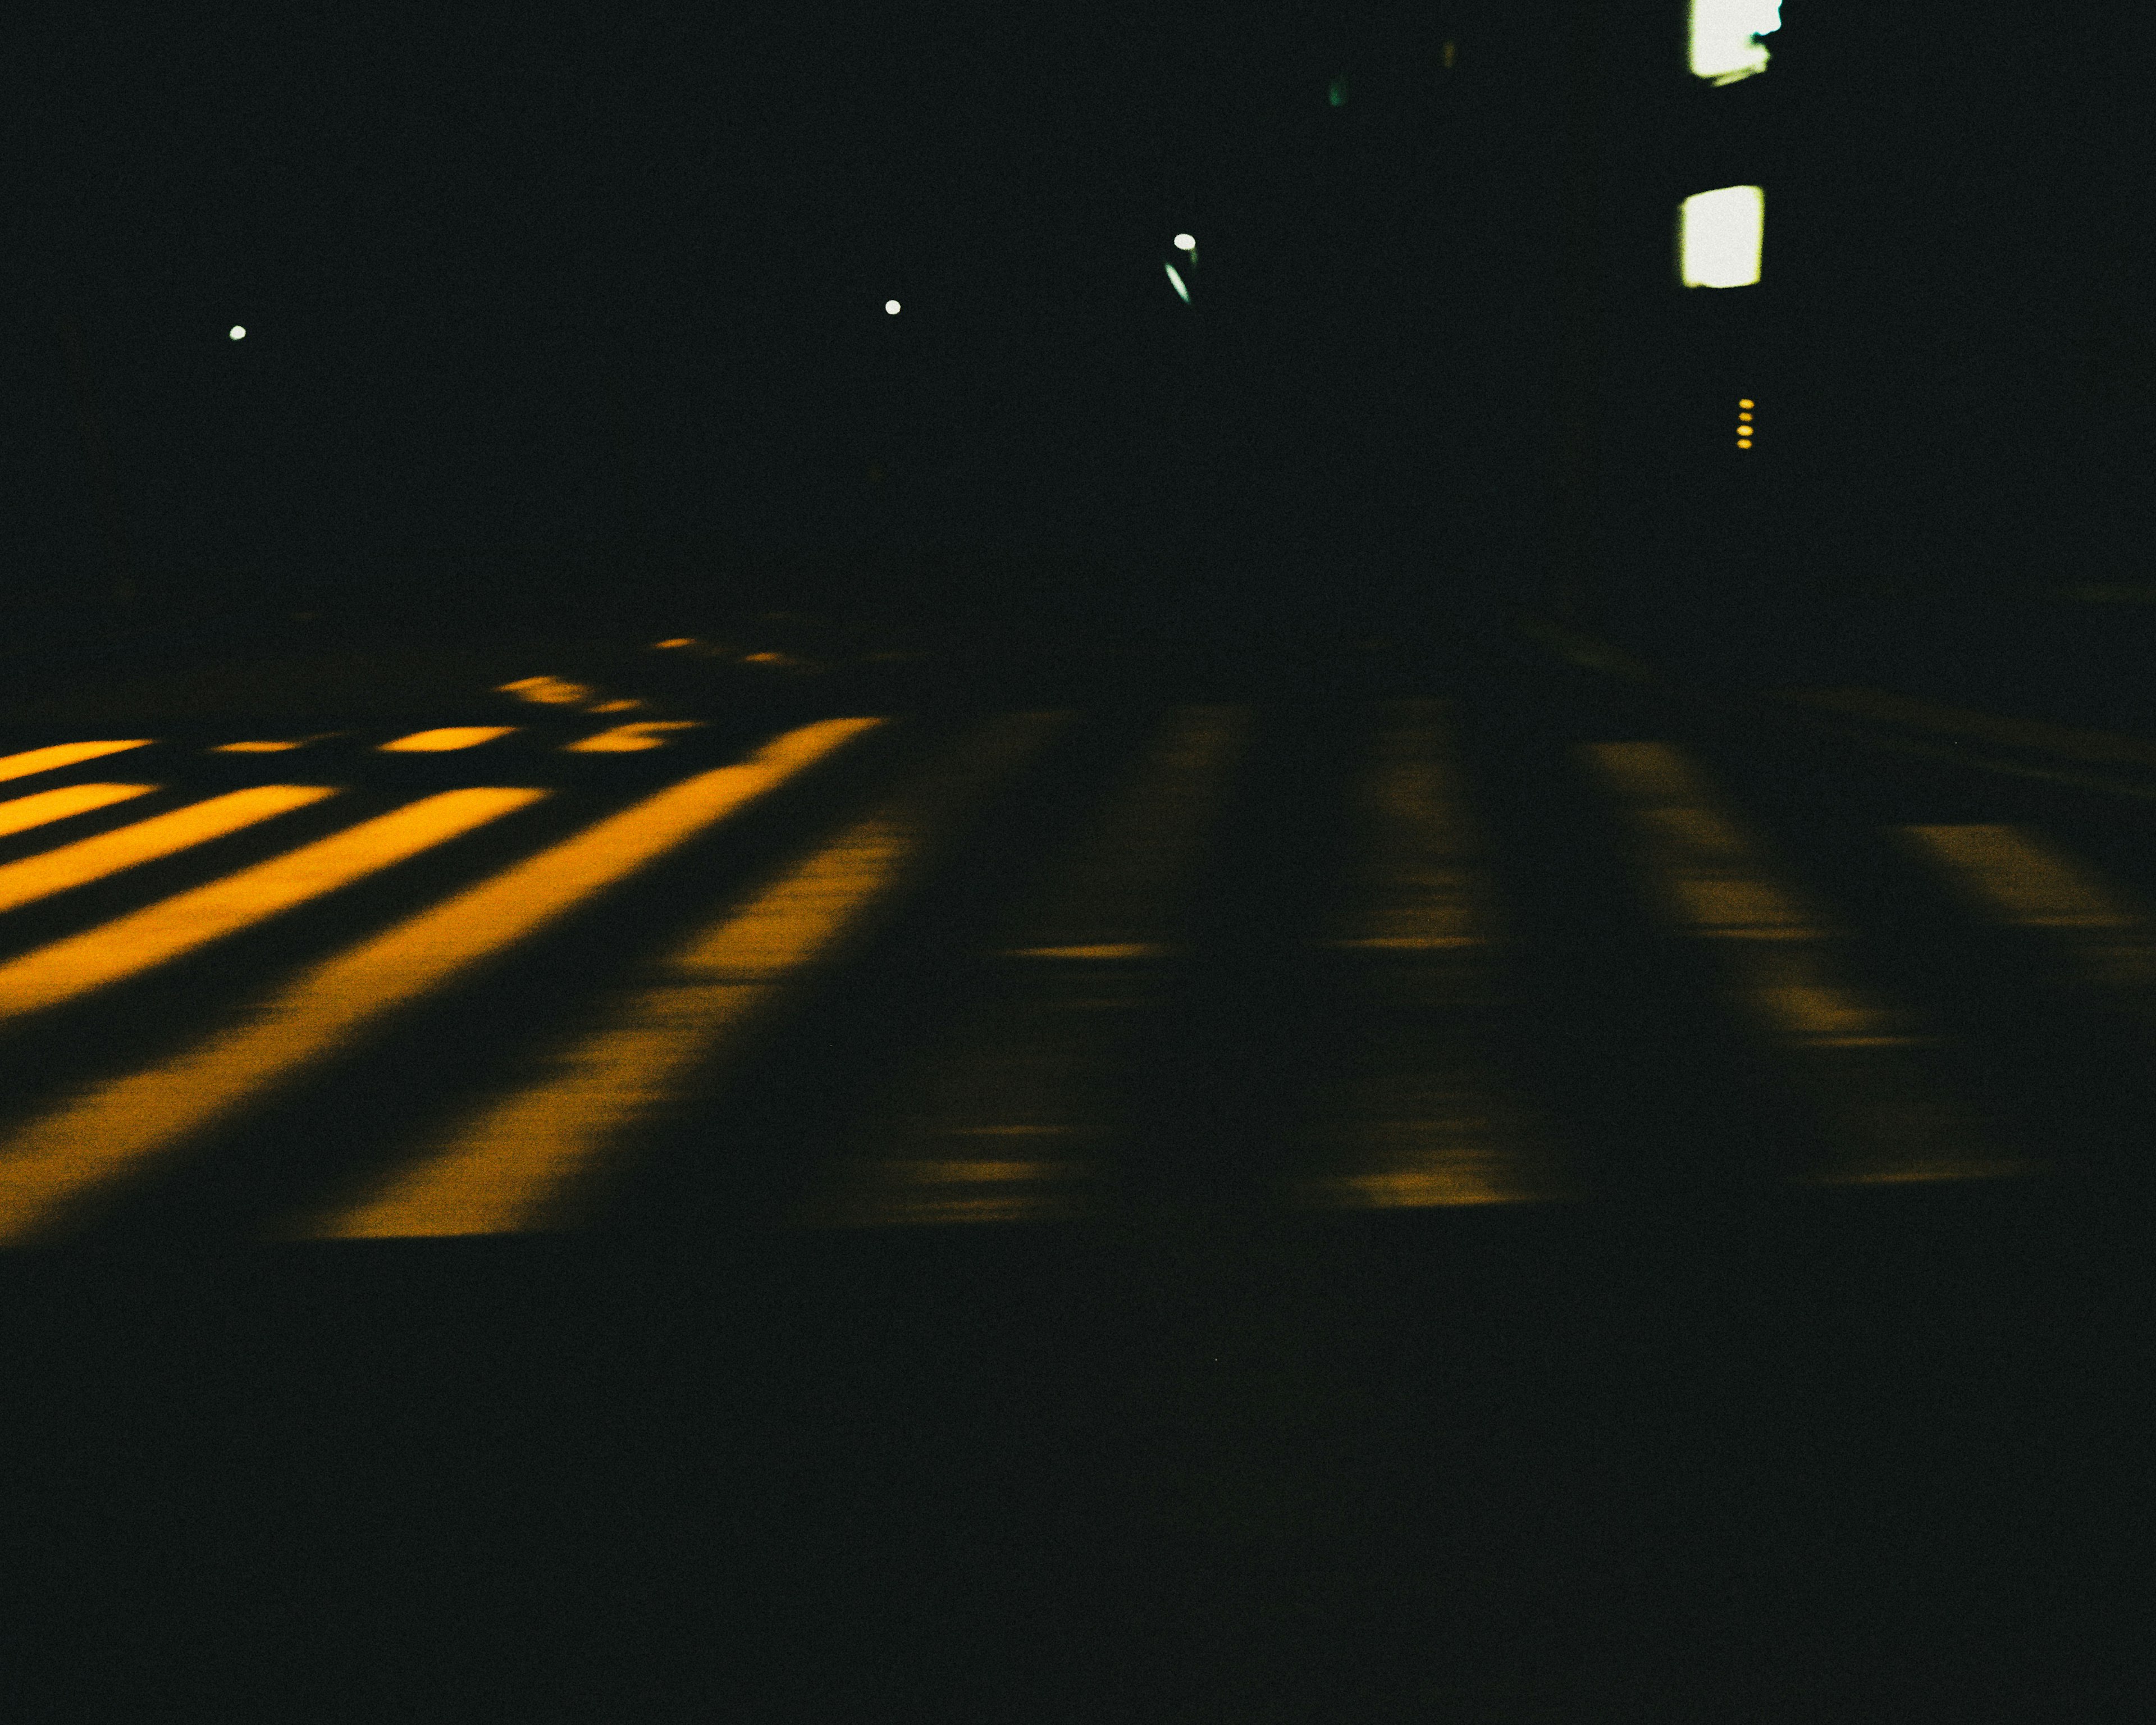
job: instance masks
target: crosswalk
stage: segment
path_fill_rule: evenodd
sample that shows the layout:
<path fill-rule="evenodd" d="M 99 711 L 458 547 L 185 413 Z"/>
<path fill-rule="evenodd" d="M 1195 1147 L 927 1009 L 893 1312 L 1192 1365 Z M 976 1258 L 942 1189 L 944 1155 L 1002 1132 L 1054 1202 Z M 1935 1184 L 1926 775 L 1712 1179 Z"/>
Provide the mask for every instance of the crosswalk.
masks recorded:
<path fill-rule="evenodd" d="M 1549 1003 L 1567 959 L 1517 888 L 1520 788 L 1462 729 L 1451 700 L 1368 702 L 1313 768 L 1276 758 L 1296 720 L 1252 705 L 1193 704 L 1117 718 L 1082 709 L 817 719 L 736 749 L 675 721 L 546 734 L 505 773 L 489 753 L 531 726 L 447 726 L 393 735 L 52 741 L 0 757 L 0 1242 L 29 1248 L 95 1236 L 113 1213 L 151 1214 L 268 1109 L 296 1145 L 308 1118 L 359 1117 L 401 1083 L 395 1038 L 441 1000 L 470 1001 L 474 1056 L 398 1117 L 395 1137 L 290 1175 L 234 1231 L 282 1241 L 472 1237 L 600 1227 L 641 1164 L 674 1155 L 773 1059 L 829 1070 L 845 1129 L 800 1145 L 785 1220 L 819 1229 L 1072 1220 L 1133 1202 L 1209 1108 L 1243 1137 L 1205 1167 L 1283 1205 L 1322 1211 L 1590 1202 L 1617 1183 L 1619 1127 L 1532 1045 L 1575 1034 Z M 1614 894 L 1625 949 L 1727 1032 L 1799 1126 L 1772 1152 L 1734 1134 L 1709 1152 L 1727 1178 L 1781 1188 L 2028 1178 L 2060 1171 L 2063 1152 L 1958 1082 L 2015 1051 L 1978 1046 L 1936 981 L 1882 962 L 1864 927 L 1751 821 L 1731 786 L 1683 742 L 1639 737 L 1568 742 L 1560 793 L 1601 814 L 1535 865 Z M 1876 825 L 1855 841 L 1911 866 L 1979 957 L 2001 937 L 2038 945 L 2043 986 L 2092 1014 L 2156 1029 L 2156 942 L 2137 892 L 2056 837 L 2008 822 Z M 862 1064 L 808 1002 L 841 984 L 890 1004 L 889 1060 Z M 619 937 L 543 1000 L 512 963 L 598 916 Z M 531 762 L 566 752 L 666 758 L 659 777 L 545 783 Z M 402 755 L 455 757 L 463 783 L 341 778 L 338 766 Z M 1722 1057 L 1706 1044 L 1663 1050 L 1672 1095 Z M 1638 1033 L 1625 1000 L 1598 998 L 1613 1034 Z"/>

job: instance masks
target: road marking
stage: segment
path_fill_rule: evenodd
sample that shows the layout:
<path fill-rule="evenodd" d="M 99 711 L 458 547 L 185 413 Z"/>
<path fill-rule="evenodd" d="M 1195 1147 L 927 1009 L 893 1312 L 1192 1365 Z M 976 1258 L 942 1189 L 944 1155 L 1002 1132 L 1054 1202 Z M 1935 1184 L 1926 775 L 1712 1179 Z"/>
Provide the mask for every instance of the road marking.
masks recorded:
<path fill-rule="evenodd" d="M 1077 1213 L 1081 1183 L 1092 1171 L 1086 1163 L 1070 1159 L 864 1158 L 846 1161 L 834 1183 L 843 1195 L 803 1219 L 824 1226 L 951 1225 L 1065 1219 Z M 1075 1136 L 1060 1129 L 1045 1127 L 973 1128 L 952 1135 L 1033 1138 Z"/>
<path fill-rule="evenodd" d="M 1477 947 L 1489 944 L 1492 937 L 1486 935 L 1460 935 L 1457 936 L 1378 937 L 1324 940 L 1318 944 L 1333 950 L 1358 950 L 1432 951 Z"/>
<path fill-rule="evenodd" d="M 1173 949 L 1162 943 L 1127 942 L 1081 946 L 1032 947 L 1012 949 L 1004 955 L 1014 957 L 1081 961 L 1118 961 L 1149 959 L 1164 957 Z"/>
<path fill-rule="evenodd" d="M 0 964 L 0 1021 L 42 1009 L 147 970 L 407 859 L 551 793 L 542 789 L 465 788 L 429 797 Z"/>
<path fill-rule="evenodd" d="M 736 910 L 698 932 L 660 964 L 656 985 L 629 992 L 609 1006 L 607 1024 L 557 1053 L 551 1076 L 478 1111 L 442 1144 L 368 1196 L 301 1225 L 301 1237 L 336 1238 L 464 1235 L 522 1231 L 550 1224 L 563 1194 L 634 1123 L 679 1090 L 683 1079 L 730 1051 L 787 979 L 829 955 L 905 877 L 957 804 L 987 789 L 1072 717 L 1059 712 L 1011 715 L 977 733 L 932 781 L 909 785 Z"/>
<path fill-rule="evenodd" d="M 1111 1126 L 1130 1054 L 1158 1000 L 1164 962 L 1179 955 L 1191 874 L 1254 716 L 1250 707 L 1194 705 L 1173 711 L 1110 791 L 1068 854 L 1054 863 L 998 936 L 1003 983 L 975 1004 L 909 1079 L 910 1093 L 871 1124 L 860 1154 L 839 1156 L 821 1172 L 795 1217 L 803 1225 L 859 1227 L 1052 1219 L 1080 1209 L 1093 1151 Z M 1007 1153 L 1014 1139 L 1045 1153 L 1020 1159 Z"/>
<path fill-rule="evenodd" d="M 1995 917 L 2010 923 L 2040 927 L 2124 929 L 2141 925 L 2142 917 L 2089 871 L 2030 834 L 2009 825 L 1965 824 L 1962 825 L 1907 825 L 1900 829 L 1928 860 Z"/>
<path fill-rule="evenodd" d="M 0 782 L 66 767 L 122 751 L 149 746 L 152 738 L 122 741 L 94 742 L 49 746 L 0 758 Z"/>
<path fill-rule="evenodd" d="M 497 686 L 496 692 L 511 694 L 530 703 L 561 706 L 577 706 L 588 702 L 598 691 L 596 687 L 542 675 L 526 677 Z"/>
<path fill-rule="evenodd" d="M 1414 954 L 1371 963 L 1339 960 L 1337 1009 L 1352 1014 L 1359 1028 L 1311 1099 L 1306 1137 L 1319 1166 L 1292 1187 L 1299 1202 L 1325 1208 L 1401 1208 L 1537 1201 L 1568 1196 L 1544 1127 L 1498 1071 L 1484 1028 L 1496 1001 L 1493 962 L 1502 935 L 1486 836 L 1458 779 L 1455 745 L 1444 702 L 1418 699 L 1383 706 L 1369 761 L 1356 778 L 1348 811 L 1354 839 L 1347 880 L 1322 946 L 1342 954 Z"/>
<path fill-rule="evenodd" d="M 1348 882 L 1327 942 L 1344 948 L 1433 950 L 1482 945 L 1494 937 L 1496 920 L 1486 864 L 1487 842 L 1471 813 L 1453 766 L 1454 748 L 1440 702 L 1424 700 L 1386 703 L 1373 741 L 1373 757 L 1356 781 L 1349 813 L 1358 834 Z"/>
<path fill-rule="evenodd" d="M 2156 1013 L 2156 932 L 2141 905 L 2125 891 L 2033 834 L 2007 825 L 1908 825 L 1899 829 L 1910 845 L 1981 913 L 2009 925 L 2043 930 L 2065 949 L 2085 981 L 2116 993 L 2146 1019 Z"/>
<path fill-rule="evenodd" d="M 1022 932 L 1007 944 L 1013 953 L 1097 957 L 1149 956 L 1175 947 L 1182 891 L 1224 794 L 1229 772 L 1245 742 L 1254 714 L 1248 706 L 1193 706 L 1175 709 L 1143 757 L 1118 788 L 1088 835 L 1050 876 L 1014 925 Z"/>
<path fill-rule="evenodd" d="M 519 727 L 512 726 L 463 726 L 437 728 L 419 732 L 378 745 L 377 752 L 449 752 L 472 747 L 507 735 Z"/>
<path fill-rule="evenodd" d="M 294 740 L 255 740 L 235 742 L 215 746 L 208 752 L 216 752 L 253 753 L 286 752 L 305 747 L 314 742 L 346 734 L 335 732 L 315 734 Z"/>
<path fill-rule="evenodd" d="M 208 841 L 338 794 L 336 788 L 295 785 L 257 786 L 213 798 L 0 866 L 0 912 L 38 901 Z"/>
<path fill-rule="evenodd" d="M 672 734 L 701 727 L 703 721 L 648 721 L 623 724 L 562 746 L 567 752 L 619 752 L 644 751 L 665 747 L 671 739 Z"/>
<path fill-rule="evenodd" d="M 1838 1045 L 1905 1045 L 1921 1038 L 1881 1004 L 1865 1000 L 1829 972 L 1826 947 L 1839 933 L 1789 885 L 1775 877 L 1772 866 L 1753 841 L 1710 803 L 1715 794 L 1676 749 L 1656 742 L 1587 745 L 1582 752 L 1617 798 L 1641 843 L 1638 860 L 1666 916 L 1686 934 L 1722 942 L 1779 943 L 1778 954 L 1753 953 L 1741 964 L 1750 1002 L 1764 1011 L 1781 1035 L 1803 1043 Z"/>
<path fill-rule="evenodd" d="M 0 803 L 0 835 L 12 834 L 143 795 L 160 788 L 155 785 L 90 783 L 65 787 Z"/>
<path fill-rule="evenodd" d="M 1905 1009 L 1871 997 L 1849 976 L 1848 937 L 1783 880 L 1760 846 L 1716 806 L 1720 796 L 1679 750 L 1659 742 L 1586 744 L 1580 756 L 1614 796 L 1639 840 L 1635 860 L 1651 897 L 1680 932 L 1713 942 L 1738 1000 L 1762 1024 L 1784 1055 L 1784 1069 L 1810 1098 L 1829 1132 L 1830 1166 L 1810 1178 L 1823 1183 L 1962 1179 L 2028 1172 L 2026 1163 L 1999 1150 L 1981 1122 L 1949 1097 L 1912 1056 L 1916 1048 L 1935 1042 Z"/>
<path fill-rule="evenodd" d="M 780 736 L 742 762 L 693 775 L 311 969 L 248 1012 L 240 1025 L 210 1036 L 168 1062 L 113 1081 L 36 1119 L 0 1143 L 0 1244 L 17 1244 L 52 1226 L 70 1202 L 129 1168 L 178 1145 L 337 1052 L 398 1008 L 439 988 L 760 796 L 882 721 L 873 717 L 826 720 Z"/>

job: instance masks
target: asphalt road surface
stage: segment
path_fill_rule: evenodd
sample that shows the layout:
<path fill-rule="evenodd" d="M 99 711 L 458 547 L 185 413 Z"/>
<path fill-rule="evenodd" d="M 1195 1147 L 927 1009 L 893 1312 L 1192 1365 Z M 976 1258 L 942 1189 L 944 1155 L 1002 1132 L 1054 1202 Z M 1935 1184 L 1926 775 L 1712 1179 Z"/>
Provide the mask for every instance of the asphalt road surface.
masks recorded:
<path fill-rule="evenodd" d="M 893 655 L 831 677 L 684 629 L 675 644 L 529 643 L 418 661 L 297 660 L 142 690 L 59 692 L 0 737 L 0 1237 L 5 1237 L 9 1718 L 1513 1722 L 2120 1720 L 2146 1717 L 2148 1132 L 2156 1017 L 2156 804 L 2128 785 L 2010 772 L 1607 675 L 1518 634 L 1299 643 L 1226 669 L 1066 654 L 1051 675 L 977 659 L 936 677 Z"/>

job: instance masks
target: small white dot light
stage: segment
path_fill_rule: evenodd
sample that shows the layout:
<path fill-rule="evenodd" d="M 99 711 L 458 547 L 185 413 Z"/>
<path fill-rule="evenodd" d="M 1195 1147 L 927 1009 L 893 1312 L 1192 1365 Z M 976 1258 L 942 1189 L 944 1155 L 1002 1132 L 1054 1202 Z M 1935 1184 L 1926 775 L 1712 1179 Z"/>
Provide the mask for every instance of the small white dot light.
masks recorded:
<path fill-rule="evenodd" d="M 887 315 L 896 316 L 901 311 L 901 303 L 895 299 L 885 301 L 884 309 Z"/>
<path fill-rule="evenodd" d="M 1174 237 L 1173 244 L 1178 249 L 1186 251 L 1194 251 L 1196 243 L 1194 237 L 1187 233 L 1179 233 Z"/>
<path fill-rule="evenodd" d="M 234 325 L 228 331 L 229 338 L 236 341 L 244 337 L 246 331 L 244 326 Z"/>

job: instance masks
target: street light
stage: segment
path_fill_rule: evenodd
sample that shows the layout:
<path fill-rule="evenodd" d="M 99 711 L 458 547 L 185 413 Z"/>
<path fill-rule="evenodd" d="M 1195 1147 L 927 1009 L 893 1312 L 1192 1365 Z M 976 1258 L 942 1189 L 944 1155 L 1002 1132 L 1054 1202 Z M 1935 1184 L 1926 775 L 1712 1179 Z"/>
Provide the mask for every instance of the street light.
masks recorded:
<path fill-rule="evenodd" d="M 1195 239 L 1187 232 L 1180 232 L 1174 236 L 1173 243 L 1175 248 L 1187 255 L 1188 280 L 1173 260 L 1163 260 L 1163 266 L 1171 285 L 1185 304 L 1191 303 L 1198 260 L 1197 247 Z"/>

